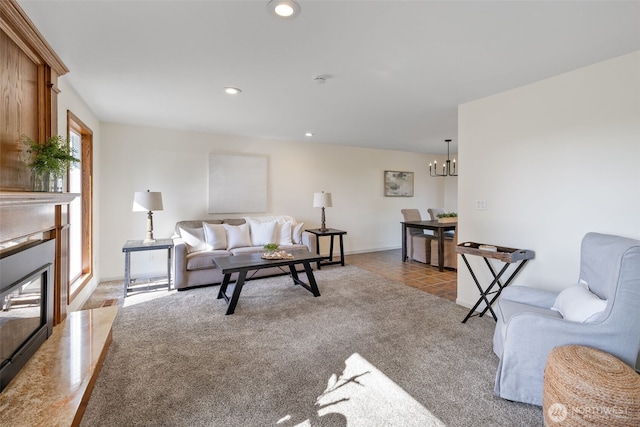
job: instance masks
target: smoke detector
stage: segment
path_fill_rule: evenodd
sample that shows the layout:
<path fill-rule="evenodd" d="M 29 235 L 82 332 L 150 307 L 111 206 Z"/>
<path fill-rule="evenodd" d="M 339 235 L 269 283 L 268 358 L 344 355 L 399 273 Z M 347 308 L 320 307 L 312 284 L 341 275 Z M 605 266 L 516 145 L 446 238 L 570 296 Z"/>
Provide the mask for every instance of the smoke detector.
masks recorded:
<path fill-rule="evenodd" d="M 314 82 L 317 84 L 324 84 L 328 77 L 327 75 L 318 75 L 314 77 Z"/>

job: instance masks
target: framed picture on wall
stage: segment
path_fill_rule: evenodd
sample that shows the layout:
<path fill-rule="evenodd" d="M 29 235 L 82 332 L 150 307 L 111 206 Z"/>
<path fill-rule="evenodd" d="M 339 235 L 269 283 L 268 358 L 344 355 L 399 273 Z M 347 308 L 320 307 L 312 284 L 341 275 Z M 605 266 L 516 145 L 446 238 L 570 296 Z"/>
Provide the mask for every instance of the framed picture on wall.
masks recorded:
<path fill-rule="evenodd" d="M 384 171 L 384 195 L 390 197 L 413 197 L 414 193 L 414 172 L 392 171 Z"/>

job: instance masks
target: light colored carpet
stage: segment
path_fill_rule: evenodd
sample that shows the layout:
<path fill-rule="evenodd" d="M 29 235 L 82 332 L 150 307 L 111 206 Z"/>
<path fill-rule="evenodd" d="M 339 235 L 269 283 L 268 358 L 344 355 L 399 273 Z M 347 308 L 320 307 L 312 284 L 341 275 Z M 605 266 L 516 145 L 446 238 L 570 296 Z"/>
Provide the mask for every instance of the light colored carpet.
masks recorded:
<path fill-rule="evenodd" d="M 492 395 L 497 359 L 490 347 L 495 322 L 490 318 L 472 318 L 465 324 L 460 323 L 468 310 L 445 300 L 351 266 L 332 267 L 315 272 L 322 296 L 316 298 L 284 276 L 247 282 L 234 315 L 225 317 L 226 303 L 215 298 L 218 286 L 178 292 L 157 291 L 128 297 L 117 315 L 113 330 L 113 340 L 81 426 L 468 426 L 542 426 L 542 411 L 539 407 L 502 400 Z"/>

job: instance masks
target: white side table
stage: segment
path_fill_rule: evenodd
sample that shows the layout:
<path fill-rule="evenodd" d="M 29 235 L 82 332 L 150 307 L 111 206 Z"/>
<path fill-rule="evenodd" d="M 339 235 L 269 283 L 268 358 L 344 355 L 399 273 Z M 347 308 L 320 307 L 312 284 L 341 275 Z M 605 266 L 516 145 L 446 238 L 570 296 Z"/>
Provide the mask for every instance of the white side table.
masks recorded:
<path fill-rule="evenodd" d="M 130 256 L 132 252 L 167 249 L 167 287 L 169 291 L 171 288 L 171 268 L 172 250 L 174 246 L 173 240 L 169 238 L 170 239 L 158 239 L 152 243 L 145 243 L 141 240 L 128 240 L 123 247 L 122 250 L 125 254 L 125 268 L 124 291 L 124 297 L 126 298 L 131 283 L 130 268 Z"/>

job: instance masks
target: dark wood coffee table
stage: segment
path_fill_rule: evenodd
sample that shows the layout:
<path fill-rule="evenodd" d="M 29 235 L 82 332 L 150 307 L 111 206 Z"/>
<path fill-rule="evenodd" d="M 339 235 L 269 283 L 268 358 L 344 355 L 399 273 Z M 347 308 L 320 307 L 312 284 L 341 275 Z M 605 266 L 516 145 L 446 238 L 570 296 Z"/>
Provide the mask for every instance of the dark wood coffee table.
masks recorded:
<path fill-rule="evenodd" d="M 284 273 L 288 272 L 282 267 L 287 267 L 295 285 L 299 285 L 305 288 L 316 297 L 320 296 L 311 265 L 312 262 L 317 262 L 324 257 L 305 250 L 296 250 L 290 252 L 294 257 L 278 260 L 273 260 L 263 259 L 260 253 L 214 258 L 214 262 L 224 275 L 223 280 L 216 299 L 224 299 L 228 305 L 226 315 L 233 314 L 248 272 L 254 270 L 259 270 L 264 268 L 279 267 Z M 299 279 L 295 266 L 298 264 L 303 264 L 307 278 L 308 284 Z M 230 298 L 226 291 L 233 273 L 238 273 L 234 289 Z"/>

